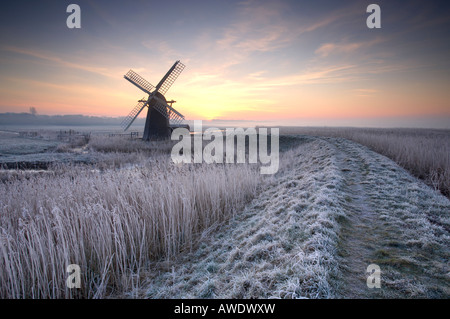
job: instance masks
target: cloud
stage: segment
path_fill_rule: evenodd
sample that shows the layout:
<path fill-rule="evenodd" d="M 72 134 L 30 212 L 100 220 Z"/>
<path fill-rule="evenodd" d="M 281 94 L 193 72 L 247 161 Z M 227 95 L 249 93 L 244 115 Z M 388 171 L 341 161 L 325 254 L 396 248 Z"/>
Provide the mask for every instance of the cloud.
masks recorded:
<path fill-rule="evenodd" d="M 251 68 L 254 63 L 253 57 L 262 57 L 263 64 L 270 59 L 279 59 L 284 50 L 296 48 L 309 50 L 310 46 L 307 39 L 302 37 L 307 33 L 338 24 L 360 14 L 360 7 L 350 6 L 342 7 L 319 16 L 313 20 L 306 12 L 300 16 L 291 14 L 293 9 L 290 3 L 283 1 L 256 1 L 251 0 L 238 3 L 234 14 L 227 25 L 219 29 L 213 29 L 205 31 L 198 35 L 193 42 L 196 48 L 196 52 L 192 54 L 194 61 L 198 62 L 198 66 L 206 72 L 217 73 L 224 75 L 232 68 L 236 71 L 236 66 L 242 66 L 242 70 Z M 338 44 L 330 44 L 317 51 L 321 54 L 327 54 Z M 288 58 L 279 62 L 286 65 L 298 63 L 298 60 L 293 60 L 292 55 L 288 53 Z M 344 50 L 342 46 L 338 49 Z"/>
<path fill-rule="evenodd" d="M 325 57 L 331 54 L 332 53 L 342 52 L 347 53 L 354 51 L 360 48 L 362 45 L 361 43 L 337 44 L 331 43 L 327 43 L 322 45 L 314 52 L 324 57 Z"/>
<path fill-rule="evenodd" d="M 267 72 L 266 70 L 262 70 L 260 71 L 259 71 L 248 74 L 248 78 L 250 79 L 257 80 L 265 79 L 266 78 L 262 76 L 265 74 L 267 74 Z"/>
<path fill-rule="evenodd" d="M 161 40 L 145 40 L 141 42 L 143 46 L 153 52 L 155 51 L 159 53 L 161 55 L 171 60 L 180 58 L 182 55 L 179 51 L 175 50 L 167 41 Z"/>
<path fill-rule="evenodd" d="M 356 96 L 365 97 L 372 97 L 376 94 L 380 92 L 379 90 L 375 89 L 369 89 L 362 88 L 358 89 L 354 89 L 353 92 L 354 92 Z"/>
<path fill-rule="evenodd" d="M 352 53 L 356 51 L 364 48 L 365 49 L 385 41 L 385 40 L 380 37 L 378 37 L 370 41 L 354 42 L 330 43 L 324 43 L 314 52 L 322 57 L 326 57 L 332 54 L 341 53 Z"/>
<path fill-rule="evenodd" d="M 342 65 L 312 68 L 305 71 L 289 75 L 274 77 L 262 77 L 263 71 L 257 72 L 253 74 L 249 74 L 248 78 L 252 80 L 251 82 L 243 80 L 241 85 L 246 85 L 248 91 L 266 91 L 283 87 L 298 86 L 302 85 L 319 84 L 339 83 L 355 81 L 359 79 L 359 76 L 356 65 L 346 64 L 348 65 Z"/>
<path fill-rule="evenodd" d="M 287 7 L 281 2 L 268 2 L 264 3 L 260 2 L 247 1 L 239 4 L 235 15 L 230 24 L 219 31 L 217 39 L 209 47 L 209 49 L 227 58 L 223 62 L 226 68 L 237 64 L 246 63 L 252 54 L 260 52 L 264 53 L 271 52 L 287 47 L 293 42 L 296 36 L 292 31 L 292 22 L 283 18 L 283 12 Z M 203 33 L 202 38 L 206 37 Z"/>
<path fill-rule="evenodd" d="M 23 49 L 18 47 L 12 46 L 6 46 L 1 49 L 14 53 L 20 54 L 32 57 L 51 62 L 56 65 L 68 68 L 77 69 L 116 79 L 121 76 L 122 69 L 111 70 L 111 67 L 103 67 L 93 66 L 86 63 L 76 63 L 70 62 L 52 54 L 44 51 L 39 51 L 28 49 Z"/>

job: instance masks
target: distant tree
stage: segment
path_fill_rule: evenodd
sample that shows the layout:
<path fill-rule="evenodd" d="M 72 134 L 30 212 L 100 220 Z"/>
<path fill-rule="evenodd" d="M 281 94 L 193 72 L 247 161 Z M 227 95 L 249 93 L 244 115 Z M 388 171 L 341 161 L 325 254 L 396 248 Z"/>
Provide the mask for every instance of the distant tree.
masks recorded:
<path fill-rule="evenodd" d="M 33 115 L 37 115 L 37 111 L 35 107 L 30 107 L 30 109 L 29 109 L 31 114 Z"/>

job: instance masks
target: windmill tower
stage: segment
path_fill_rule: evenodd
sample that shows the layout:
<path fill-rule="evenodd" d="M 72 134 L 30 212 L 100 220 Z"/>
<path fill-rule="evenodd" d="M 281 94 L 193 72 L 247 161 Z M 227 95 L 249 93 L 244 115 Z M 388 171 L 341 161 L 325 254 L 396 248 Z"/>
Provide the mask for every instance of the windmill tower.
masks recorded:
<path fill-rule="evenodd" d="M 123 77 L 147 94 L 147 98 L 143 97 L 122 122 L 122 126 L 125 132 L 145 107 L 148 106 L 148 111 L 145 124 L 143 139 L 147 141 L 151 138 L 166 138 L 170 136 L 173 127 L 185 127 L 189 128 L 189 126 L 181 124 L 184 120 L 184 116 L 173 108 L 172 104 L 176 102 L 172 100 L 167 102 L 164 95 L 175 81 L 186 66 L 179 61 L 176 61 L 166 74 L 155 87 L 135 72 L 131 70 Z"/>

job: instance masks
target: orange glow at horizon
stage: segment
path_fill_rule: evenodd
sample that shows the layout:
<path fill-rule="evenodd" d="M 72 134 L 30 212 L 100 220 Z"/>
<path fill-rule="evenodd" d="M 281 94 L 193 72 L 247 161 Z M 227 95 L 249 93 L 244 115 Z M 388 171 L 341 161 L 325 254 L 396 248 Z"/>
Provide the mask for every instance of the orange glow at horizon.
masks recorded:
<path fill-rule="evenodd" d="M 447 106 L 448 93 L 443 96 L 434 94 L 434 90 L 424 90 L 412 93 L 408 86 L 399 86 L 394 89 L 380 87 L 373 89 L 364 88 L 356 83 L 345 89 L 335 88 L 328 85 L 301 83 L 286 87 L 282 92 L 274 83 L 261 80 L 250 82 L 246 79 L 220 77 L 215 83 L 209 83 L 207 76 L 203 81 L 189 81 L 189 68 L 167 93 L 167 98 L 176 100 L 174 107 L 189 119 L 271 120 L 276 119 L 280 120 L 298 118 L 350 118 L 369 117 L 440 115 L 450 115 L 450 110 Z M 127 114 L 145 94 L 121 78 L 111 81 L 111 86 L 103 84 L 99 87 L 77 84 L 68 85 L 13 78 L 4 86 L 0 88 L 0 94 L 8 97 L 1 102 L 16 106 L 8 111 L 27 112 L 30 106 L 35 106 L 40 114 L 81 114 L 95 116 L 123 117 Z M 139 117 L 146 116 L 144 111 Z M 21 90 L 25 86 L 29 90 Z"/>
<path fill-rule="evenodd" d="M 445 27 L 450 21 L 445 15 L 432 24 L 428 18 L 415 25 L 410 16 L 422 11 L 420 5 L 411 7 L 411 12 L 398 5 L 390 4 L 391 13 L 400 20 L 389 28 L 369 30 L 364 23 L 366 13 L 357 2 L 347 5 L 332 3 L 326 9 L 312 2 L 282 0 L 278 2 L 220 2 L 199 6 L 175 1 L 183 13 L 180 19 L 162 29 L 157 22 L 173 9 L 161 3 L 162 14 L 151 21 L 152 33 L 141 27 L 146 18 L 134 9 L 146 4 L 134 2 L 102 6 L 102 11 L 94 8 L 85 17 L 85 26 L 79 31 L 61 29 L 58 19 L 50 15 L 46 28 L 31 24 L 23 26 L 15 19 L 4 18 L 18 34 L 5 34 L 5 41 L 0 46 L 0 112 L 28 112 L 33 105 L 41 115 L 78 114 L 92 116 L 125 117 L 145 94 L 122 77 L 131 68 L 155 86 L 175 60 L 180 60 L 187 66 L 167 93 L 165 98 L 177 100 L 174 106 L 186 119 L 256 121 L 292 121 L 310 118 L 343 119 L 432 116 L 450 119 L 450 85 L 448 57 L 450 53 Z"/>

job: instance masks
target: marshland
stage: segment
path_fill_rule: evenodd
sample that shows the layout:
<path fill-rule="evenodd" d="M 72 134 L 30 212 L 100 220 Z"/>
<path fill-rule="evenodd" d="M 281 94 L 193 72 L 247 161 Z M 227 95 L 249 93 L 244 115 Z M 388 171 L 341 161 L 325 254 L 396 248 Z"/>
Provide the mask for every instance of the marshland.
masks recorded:
<path fill-rule="evenodd" d="M 450 132 L 445 130 L 372 129 L 352 128 L 286 128 L 280 128 L 280 167 L 275 175 L 261 175 L 258 164 L 245 163 L 241 164 L 174 164 L 169 156 L 175 141 L 144 142 L 137 138 L 82 132 L 63 133 L 59 130 L 9 131 L 0 134 L 0 211 L 0 270 L 0 297 L 5 298 L 365 298 L 447 298 L 450 292 L 448 260 L 450 231 L 449 207 Z M 366 267 L 373 262 L 382 269 L 382 289 L 368 289 L 366 285 Z M 81 270 L 81 289 L 67 288 L 68 264 L 78 264 Z"/>

